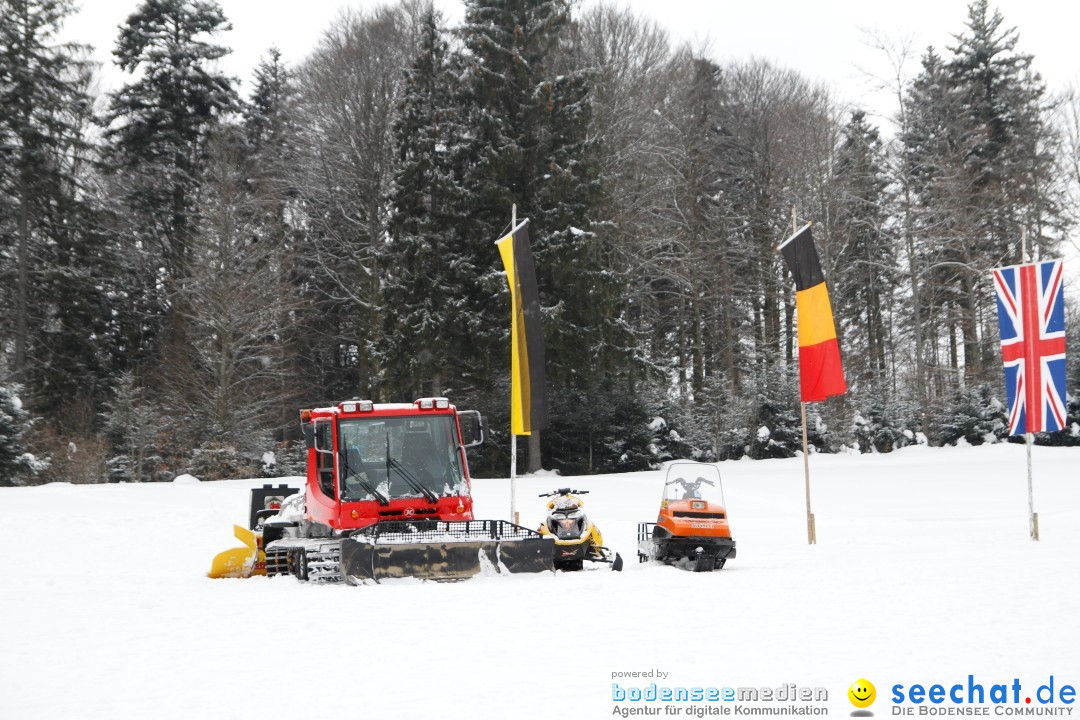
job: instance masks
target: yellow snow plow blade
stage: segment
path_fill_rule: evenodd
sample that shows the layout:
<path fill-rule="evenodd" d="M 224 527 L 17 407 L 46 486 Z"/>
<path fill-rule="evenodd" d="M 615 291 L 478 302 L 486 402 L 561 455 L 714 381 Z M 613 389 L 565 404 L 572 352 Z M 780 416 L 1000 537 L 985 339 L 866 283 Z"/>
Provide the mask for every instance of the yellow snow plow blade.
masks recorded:
<path fill-rule="evenodd" d="M 210 578 L 244 578 L 256 575 L 266 575 L 266 561 L 264 552 L 262 548 L 262 537 L 250 530 L 239 525 L 234 525 L 234 536 L 244 543 L 246 547 L 230 549 L 220 553 L 214 557 L 211 569 L 208 574 Z"/>

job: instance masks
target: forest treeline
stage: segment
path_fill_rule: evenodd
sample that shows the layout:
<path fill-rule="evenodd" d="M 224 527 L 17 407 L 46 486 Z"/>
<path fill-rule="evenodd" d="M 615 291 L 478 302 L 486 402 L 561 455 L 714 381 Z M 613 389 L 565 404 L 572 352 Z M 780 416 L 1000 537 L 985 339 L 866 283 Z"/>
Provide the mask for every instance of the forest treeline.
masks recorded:
<path fill-rule="evenodd" d="M 529 224 L 544 320 L 549 427 L 529 444 L 521 463 L 575 473 L 642 469 L 676 456 L 707 460 L 791 456 L 800 443 L 794 287 L 776 248 L 796 224 L 811 221 L 832 300 L 850 392 L 809 407 L 810 441 L 822 453 L 848 448 L 884 452 L 912 443 L 987 442 L 1006 436 L 1003 379 L 990 268 L 1020 262 L 1022 240 L 1043 259 L 1061 254 L 1080 211 L 1080 100 L 1063 90 L 1048 91 L 1013 27 L 985 0 L 972 2 L 949 47 L 913 50 L 886 38 L 878 49 L 894 68 L 895 117 L 880 120 L 838 101 L 830 88 L 764 59 L 716 63 L 710 50 L 677 43 L 656 23 L 608 1 L 580 6 L 566 0 L 466 0 L 463 24 L 449 28 L 431 4 L 410 0 L 340 15 L 306 58 L 285 58 L 269 47 L 243 94 L 219 66 L 228 20 L 213 0 L 143 0 L 120 28 L 112 53 L 123 79 L 114 92 L 99 94 L 87 47 L 58 42 L 58 31 L 76 12 L 71 0 L 0 0 L 0 484 L 162 480 L 186 471 L 205 479 L 295 472 L 300 465 L 298 409 L 354 398 L 393 402 L 440 394 L 488 415 L 491 436 L 471 462 L 479 474 L 505 474 L 508 464 L 509 296 L 494 242 L 509 229 L 512 205 Z M 1045 443 L 1080 443 L 1080 399 L 1072 395 L 1068 431 L 1039 437 Z M 1075 310 L 1069 323 L 1070 387 L 1080 378 Z"/>

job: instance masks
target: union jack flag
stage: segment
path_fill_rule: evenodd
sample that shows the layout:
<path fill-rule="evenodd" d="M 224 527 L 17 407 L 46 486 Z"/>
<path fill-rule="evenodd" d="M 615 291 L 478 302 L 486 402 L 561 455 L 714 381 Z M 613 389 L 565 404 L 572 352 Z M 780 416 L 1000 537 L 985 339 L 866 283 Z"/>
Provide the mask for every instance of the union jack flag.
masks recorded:
<path fill-rule="evenodd" d="M 1064 429 L 1066 420 L 1065 316 L 1062 260 L 1006 267 L 993 270 L 999 318 L 1001 342 L 1009 407 L 1009 435 L 1031 432 L 1050 432 Z"/>

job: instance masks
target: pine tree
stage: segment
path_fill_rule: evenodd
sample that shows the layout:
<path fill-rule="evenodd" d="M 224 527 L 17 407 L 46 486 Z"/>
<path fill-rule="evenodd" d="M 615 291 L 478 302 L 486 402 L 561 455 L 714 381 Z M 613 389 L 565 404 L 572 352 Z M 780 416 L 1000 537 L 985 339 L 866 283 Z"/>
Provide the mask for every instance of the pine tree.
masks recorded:
<path fill-rule="evenodd" d="M 205 166 L 206 143 L 210 132 L 223 116 L 238 106 L 232 80 L 216 70 L 213 63 L 230 51 L 209 41 L 213 36 L 231 28 L 214 0 L 145 0 L 122 27 L 114 53 L 117 66 L 137 78 L 110 96 L 107 136 L 111 142 L 111 165 L 123 175 L 116 181 L 123 187 L 124 199 L 136 218 L 132 241 L 155 244 L 166 271 L 165 292 L 174 292 L 177 280 L 189 274 L 191 258 L 191 236 L 198 221 L 194 201 Z"/>
<path fill-rule="evenodd" d="M 1061 436 L 1061 444 L 1068 446 L 1076 446 L 1080 445 L 1080 394 L 1074 395 L 1068 397 L 1066 428 L 1061 433 L 1057 433 Z"/>
<path fill-rule="evenodd" d="M 57 42 L 56 37 L 73 8 L 70 3 L 52 0 L 2 0 L 0 10 L 6 21 L 0 27 L 0 159 L 10 173 L 0 172 L 0 194 L 13 200 L 6 210 L 0 202 L 0 238 L 6 225 L 15 239 L 10 263 L 0 255 L 0 275 L 8 294 L 6 306 L 13 309 L 13 370 L 24 382 L 36 412 L 55 419 L 53 430 L 62 434 L 73 414 L 59 412 L 79 402 L 99 403 L 106 393 L 110 359 L 105 329 L 112 312 L 107 298 L 114 286 L 109 275 L 115 261 L 109 250 L 93 188 L 92 150 L 86 139 L 94 119 L 90 94 L 91 74 L 83 46 Z"/>
<path fill-rule="evenodd" d="M 60 433 L 77 429 L 66 427 L 67 409 L 75 402 L 86 402 L 95 413 L 109 394 L 110 375 L 130 362 L 115 344 L 109 326 L 125 308 L 118 308 L 115 299 L 123 279 L 114 275 L 117 264 L 117 254 L 96 199 L 64 194 L 53 206 L 53 213 L 48 218 L 50 243 L 44 248 L 37 286 L 32 295 L 47 311 L 41 325 L 32 333 L 34 355 L 27 380 L 32 383 L 35 412 L 54 419 Z M 97 428 L 83 427 L 85 431 Z"/>
<path fill-rule="evenodd" d="M 965 165 L 980 212 L 975 219 L 977 232 L 984 239 L 985 251 L 997 257 L 1019 257 L 1015 236 L 1018 225 L 1032 233 L 1030 246 L 1055 241 L 1051 234 L 1059 227 L 1060 199 L 1052 192 L 1048 193 L 1049 173 L 1053 166 L 1046 144 L 1049 129 L 1043 116 L 1045 88 L 1040 76 L 1032 70 L 1034 56 L 1017 51 L 1019 34 L 1016 28 L 1007 28 L 999 11 L 990 11 L 987 0 L 977 0 L 968 7 L 967 31 L 958 37 L 948 69 L 963 98 L 966 119 L 974 133 L 966 147 Z"/>
<path fill-rule="evenodd" d="M 8 385 L 0 384 L 0 486 L 21 485 L 27 477 L 43 469 L 48 465 L 31 455 L 27 445 L 29 432 L 33 423 L 28 413 L 24 410 L 19 394 L 21 387 L 16 384 Z"/>
<path fill-rule="evenodd" d="M 162 423 L 162 409 L 148 400 L 146 392 L 133 372 L 127 371 L 118 375 L 113 390 L 113 394 L 103 414 L 104 433 L 112 445 L 114 451 L 107 461 L 110 480 L 116 482 L 141 482 L 151 480 L 161 459 L 156 448 L 157 435 Z"/>
<path fill-rule="evenodd" d="M 1070 445 L 1080 445 L 1080 390 L 1077 386 L 1080 381 L 1080 309 L 1074 304 L 1066 309 L 1067 314 L 1066 321 L 1066 378 L 1072 393 L 1067 393 L 1067 414 L 1066 427 L 1063 433 L 1063 444 Z"/>
<path fill-rule="evenodd" d="M 562 402 L 561 412 L 552 412 L 546 456 L 555 465 L 573 460 L 559 456 L 559 447 L 571 447 L 580 437 L 594 437 L 602 422 L 596 415 L 614 407 L 613 395 L 632 392 L 626 376 L 632 353 L 625 328 L 623 289 L 611 268 L 606 225 L 595 215 L 602 197 L 593 139 L 588 135 L 591 107 L 585 70 L 557 65 L 570 17 L 569 1 L 471 0 L 467 5 L 463 39 L 468 51 L 464 98 L 471 112 L 466 123 L 471 133 L 461 149 L 468 155 L 465 181 L 473 212 L 464 227 L 478 268 L 492 268 L 482 280 L 474 307 L 480 309 L 472 326 L 472 366 L 483 369 L 488 377 L 505 372 L 506 363 L 490 361 L 507 355 L 506 285 L 491 245 L 507 228 L 512 203 L 517 205 L 519 218 L 527 217 L 545 321 L 547 392 L 552 408 Z M 538 433 L 530 436 L 529 470 L 540 469 Z"/>
<path fill-rule="evenodd" d="M 1052 169 L 1054 164 L 1047 145 L 1050 130 L 1043 118 L 1044 83 L 1032 69 L 1033 56 L 1017 51 L 1018 37 L 1017 29 L 1004 27 L 1001 13 L 989 11 L 988 0 L 976 0 L 968 8 L 967 31 L 958 37 L 948 69 L 963 100 L 967 142 L 963 168 L 968 185 L 968 208 L 967 237 L 975 241 L 968 255 L 977 268 L 962 274 L 962 288 L 968 300 L 963 304 L 965 362 L 975 365 L 973 375 L 991 367 L 994 354 L 992 310 L 974 298 L 991 297 L 989 275 L 985 270 L 1019 258 L 1019 234 L 1029 233 L 1029 247 L 1051 250 L 1060 239 L 1060 201 Z"/>
<path fill-rule="evenodd" d="M 910 405 L 903 402 L 887 402 L 879 397 L 870 397 L 864 414 L 856 414 L 854 418 L 854 438 L 858 444 L 860 452 L 867 453 L 874 452 L 885 453 L 917 443 L 916 429 Z"/>
<path fill-rule="evenodd" d="M 379 362 L 385 369 L 384 385 L 391 397 L 408 398 L 464 391 L 455 380 L 468 372 L 469 336 L 465 331 L 472 314 L 468 305 L 468 289 L 477 271 L 472 258 L 460 250 L 459 231 L 465 205 L 461 182 L 460 153 L 454 149 L 463 133 L 457 97 L 455 62 L 441 28 L 441 16 L 430 7 L 421 19 L 419 52 L 408 73 L 394 133 L 399 166 L 391 194 L 390 239 L 380 253 L 382 306 L 394 310 L 384 314 L 384 332 L 379 348 Z"/>
<path fill-rule="evenodd" d="M 972 445 L 980 445 L 987 442 L 994 443 L 1008 436 L 1008 417 L 1004 404 L 994 396 L 993 389 L 987 384 L 980 384 L 973 387 L 963 389 L 954 395 L 936 420 L 936 432 L 938 441 L 944 445 L 953 445 L 962 441 Z"/>
<path fill-rule="evenodd" d="M 867 123 L 864 111 L 855 111 L 844 129 L 841 145 L 837 152 L 835 178 L 839 199 L 833 229 L 835 252 L 833 256 L 833 276 L 830 281 L 838 323 L 842 335 L 846 373 L 853 390 L 866 390 L 880 397 L 886 391 L 887 355 L 889 342 L 887 320 L 891 296 L 896 283 L 896 255 L 892 237 L 884 230 L 888 219 L 885 190 L 888 182 L 884 172 L 882 147 L 878 131 Z"/>
<path fill-rule="evenodd" d="M 790 401 L 783 401 L 776 398 L 760 396 L 756 404 L 757 408 L 752 425 L 752 436 L 748 455 L 754 459 L 784 458 L 793 457 L 796 451 L 801 449 L 801 422 Z"/>
<path fill-rule="evenodd" d="M 932 47 L 922 57 L 922 71 L 911 83 L 906 93 L 907 127 L 901 138 L 901 156 L 910 197 L 906 231 L 912 301 L 919 303 L 913 312 L 914 334 L 924 339 L 923 365 L 933 367 L 947 364 L 953 372 L 931 374 L 935 385 L 924 389 L 927 395 L 943 396 L 955 390 L 946 383 L 957 376 L 960 362 L 956 344 L 958 313 L 956 309 L 962 300 L 958 291 L 958 270 L 965 261 L 963 244 L 956 239 L 961 231 L 949 209 L 963 206 L 963 179 L 957 169 L 962 153 L 956 135 L 963 114 L 959 98 L 943 59 Z M 946 346 L 949 354 L 943 361 L 940 356 Z"/>
<path fill-rule="evenodd" d="M 281 51 L 275 47 L 271 47 L 254 71 L 254 87 L 250 97 L 243 109 L 244 124 L 247 141 L 251 147 L 260 150 L 267 148 L 278 149 L 286 144 L 290 128 L 287 110 L 293 94 L 290 84 L 291 74 L 281 58 Z"/>
<path fill-rule="evenodd" d="M 936 393 L 944 398 L 958 389 L 947 379 L 958 378 L 961 367 L 968 382 L 984 382 L 995 374 L 996 348 L 992 340 L 997 330 L 988 269 L 1019 260 L 1019 237 L 1027 232 L 1030 246 L 1050 251 L 1061 239 L 1061 194 L 1053 182 L 1051 149 L 1055 138 L 1045 118 L 1043 81 L 1032 70 L 1033 56 L 1017 51 L 1018 33 L 1006 27 L 1000 13 L 989 11 L 987 0 L 977 0 L 969 6 L 967 26 L 946 60 L 930 49 L 924 57 L 923 69 L 908 91 L 909 126 L 902 140 L 917 202 L 914 249 L 921 273 L 920 313 L 928 343 L 928 360 L 956 371 L 930 376 L 944 381 Z"/>
<path fill-rule="evenodd" d="M 71 159 L 86 148 L 80 124 L 91 104 L 86 89 L 89 75 L 81 46 L 57 43 L 55 37 L 74 6 L 67 0 L 1 0 L 0 11 L 0 89 L 0 158 L 7 167 L 0 174 L 0 190 L 12 199 L 8 221 L 15 239 L 12 304 L 14 308 L 13 370 L 22 380 L 28 365 L 33 327 L 44 322 L 29 276 L 40 274 L 49 242 L 54 240 L 57 227 L 73 220 L 70 210 L 78 186 Z M 57 217 L 67 209 L 66 217 Z"/>

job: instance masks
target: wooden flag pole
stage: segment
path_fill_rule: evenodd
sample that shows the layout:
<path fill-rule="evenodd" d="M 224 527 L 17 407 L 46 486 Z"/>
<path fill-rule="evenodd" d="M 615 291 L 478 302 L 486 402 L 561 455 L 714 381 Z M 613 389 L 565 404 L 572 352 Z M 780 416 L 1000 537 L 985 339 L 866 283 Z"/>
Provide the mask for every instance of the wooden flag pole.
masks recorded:
<path fill-rule="evenodd" d="M 1025 433 L 1027 461 L 1027 482 L 1029 513 L 1029 534 L 1032 541 L 1039 541 L 1038 517 L 1033 508 L 1033 491 L 1032 468 L 1032 455 L 1033 433 Z"/>
<path fill-rule="evenodd" d="M 806 402 L 801 402 L 802 428 L 802 438 L 804 459 L 805 488 L 808 540 L 808 544 L 816 544 L 816 532 L 815 519 L 811 510 L 809 465 L 807 432 L 806 423 Z"/>
<path fill-rule="evenodd" d="M 513 431 L 513 421 L 511 418 L 511 452 L 510 469 L 511 491 L 511 516 L 514 524 L 519 524 L 519 516 L 516 507 L 516 487 L 517 465 L 517 436 Z M 516 203 L 512 205 L 512 216 L 511 229 L 515 228 L 517 224 L 516 217 Z"/>
<path fill-rule="evenodd" d="M 811 509 L 808 441 L 806 414 L 806 403 L 801 401 L 802 439 L 802 445 L 804 460 L 805 492 L 806 502 L 806 514 L 808 538 L 808 544 L 816 544 L 816 529 L 814 516 Z M 792 206 L 792 230 L 793 234 L 798 231 L 796 206 Z"/>
<path fill-rule="evenodd" d="M 1038 518 L 1033 508 L 1033 488 L 1032 455 L 1033 433 L 1025 433 L 1028 502 L 1029 514 L 1029 536 L 1032 541 L 1039 541 Z M 1025 226 L 1022 231 L 1021 264 L 1028 262 L 1027 241 L 1027 232 Z"/>

